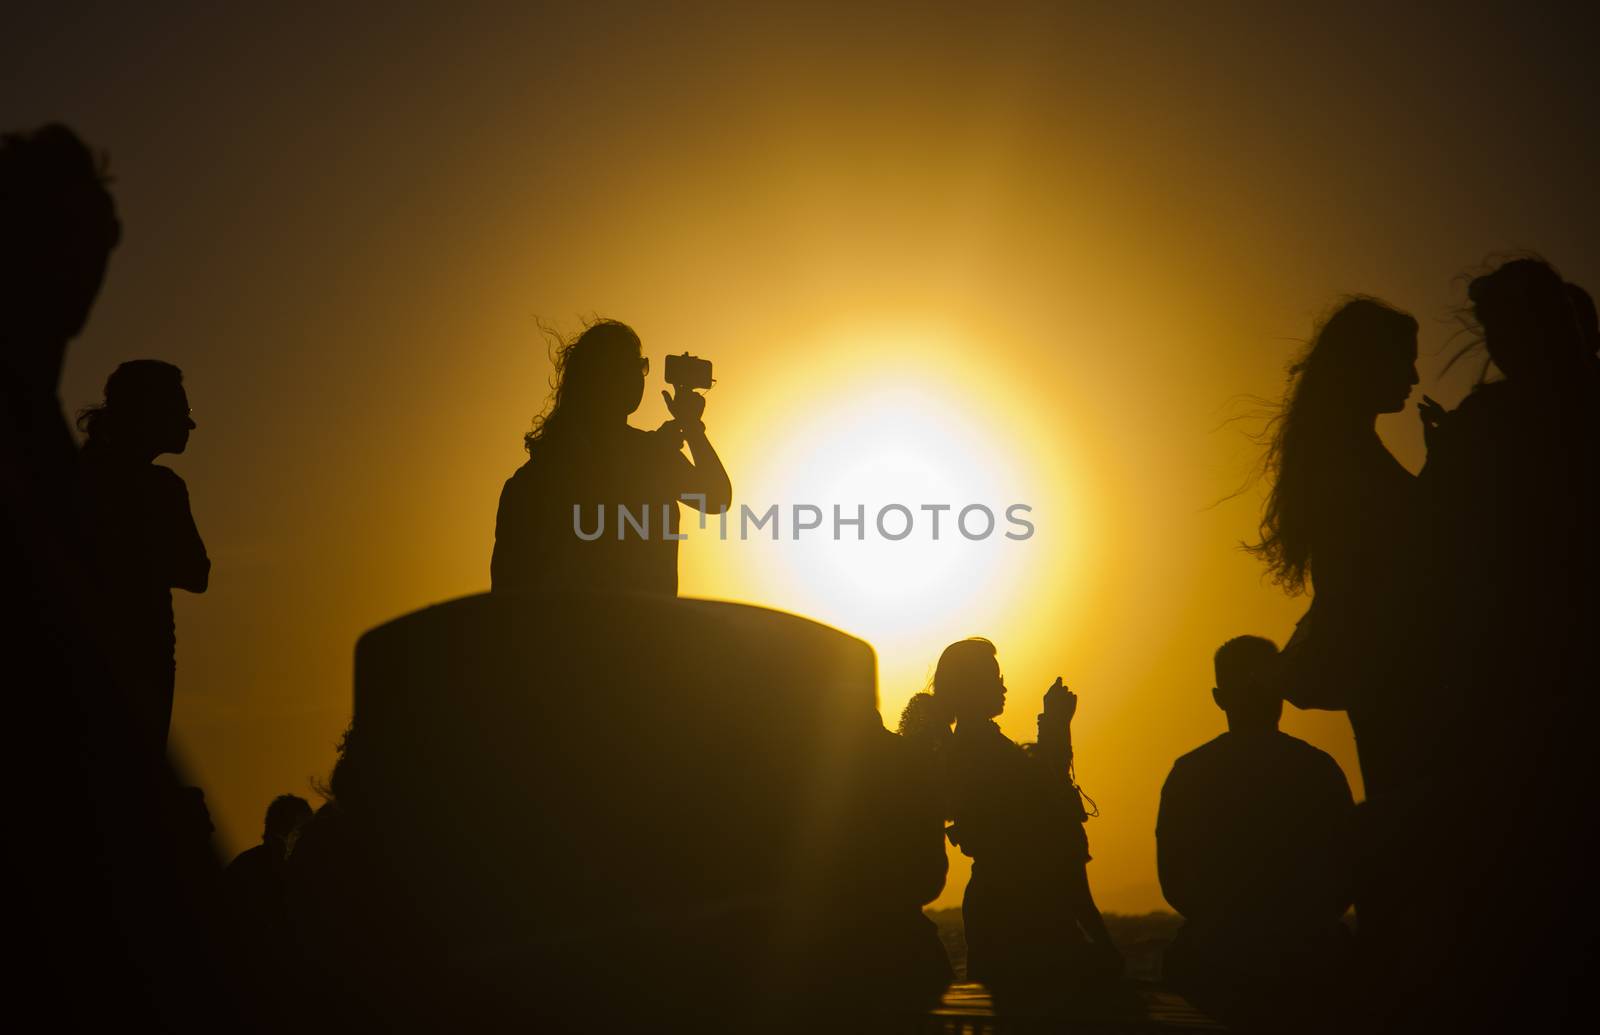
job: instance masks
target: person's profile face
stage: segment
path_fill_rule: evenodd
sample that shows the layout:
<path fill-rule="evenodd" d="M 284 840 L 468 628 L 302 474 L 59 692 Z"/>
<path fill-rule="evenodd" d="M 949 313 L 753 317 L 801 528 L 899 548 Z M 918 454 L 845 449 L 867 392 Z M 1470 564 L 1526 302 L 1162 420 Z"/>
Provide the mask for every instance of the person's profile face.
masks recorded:
<path fill-rule="evenodd" d="M 596 371 L 597 401 L 601 401 L 601 411 L 607 414 L 615 414 L 625 417 L 635 412 L 642 401 L 649 361 L 635 351 L 621 348 L 605 356 L 603 362 Z"/>
<path fill-rule="evenodd" d="M 1414 387 L 1420 380 L 1416 365 L 1418 352 L 1415 333 L 1403 339 L 1394 341 L 1380 352 L 1373 373 L 1372 385 L 1374 394 L 1372 402 L 1376 413 L 1395 413 L 1403 410 Z"/>
<path fill-rule="evenodd" d="M 989 719 L 1002 714 L 1005 702 L 1006 688 L 996 657 L 988 656 L 975 660 L 962 694 L 963 712 L 967 717 L 977 719 Z"/>
<path fill-rule="evenodd" d="M 192 418 L 186 391 L 180 386 L 176 386 L 171 392 L 165 393 L 156 401 L 151 414 L 151 430 L 155 445 L 160 453 L 180 454 L 185 451 L 190 433 L 197 426 Z"/>

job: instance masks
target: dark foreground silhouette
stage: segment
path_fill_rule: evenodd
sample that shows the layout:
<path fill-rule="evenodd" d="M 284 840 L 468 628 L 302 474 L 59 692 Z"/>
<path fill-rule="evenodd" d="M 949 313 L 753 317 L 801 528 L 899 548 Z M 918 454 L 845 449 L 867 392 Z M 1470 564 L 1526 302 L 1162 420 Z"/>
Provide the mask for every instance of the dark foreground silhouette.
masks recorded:
<path fill-rule="evenodd" d="M 12 921 L 11 1014 L 48 1030 L 248 1031 L 254 1024 L 215 905 L 220 868 L 209 847 L 210 823 L 199 791 L 182 787 L 162 754 L 152 751 L 145 708 L 132 704 L 138 680 L 116 648 L 119 615 L 105 606 L 113 591 L 81 522 L 78 456 L 57 392 L 68 344 L 84 329 L 121 231 L 100 161 L 64 126 L 0 139 L 0 546 L 3 550 L 0 637 L 12 737 L 4 756 L 8 786 L 26 790 L 13 800 L 15 845 L 7 855 L 18 900 Z"/>
<path fill-rule="evenodd" d="M 709 1026 L 770 1026 L 817 1009 L 911 1018 L 935 1005 L 951 975 L 935 930 L 920 909 L 942 889 L 945 871 L 941 818 L 908 747 L 883 728 L 876 711 L 873 652 L 863 642 L 794 616 L 747 607 L 648 595 L 530 596 L 494 593 L 433 607 L 372 630 L 358 644 L 354 722 L 326 806 L 304 830 L 291 861 L 295 925 L 321 986 L 334 991 L 328 1010 L 356 1010 L 352 1023 L 450 1028 L 534 1022 L 601 1029 L 663 1016 Z"/>
<path fill-rule="evenodd" d="M 1305 704 L 1351 708 L 1369 792 L 1356 821 L 1361 1029 L 1558 1030 L 1578 1022 L 1597 926 L 1586 863 L 1596 831 L 1596 807 L 1580 771 L 1595 730 L 1597 583 L 1600 578 L 1600 379 L 1587 296 L 1540 259 L 1504 262 L 1470 282 L 1468 326 L 1487 353 L 1484 379 L 1453 412 L 1425 399 L 1420 406 L 1429 448 L 1427 465 L 1403 494 L 1387 465 L 1345 466 L 1340 493 L 1328 506 L 1301 511 L 1308 553 L 1292 555 L 1282 534 L 1263 554 L 1281 575 L 1301 555 L 1318 595 L 1286 654 L 1278 680 L 1285 698 Z M 1269 466 L 1276 478 L 1264 530 L 1288 531 L 1286 504 L 1341 467 L 1327 459 L 1306 464 L 1306 477 L 1294 482 L 1287 444 L 1300 402 L 1293 383 Z M 1377 398 L 1392 381 L 1356 365 L 1342 398 Z M 1351 563 L 1318 552 L 1329 537 L 1382 546 Z M 1386 336 L 1369 327 L 1354 352 L 1373 351 Z M 1369 501 L 1412 498 L 1403 508 L 1373 507 Z M 1366 501 L 1366 513 L 1338 501 Z M 1343 686 L 1346 702 L 1324 694 Z"/>

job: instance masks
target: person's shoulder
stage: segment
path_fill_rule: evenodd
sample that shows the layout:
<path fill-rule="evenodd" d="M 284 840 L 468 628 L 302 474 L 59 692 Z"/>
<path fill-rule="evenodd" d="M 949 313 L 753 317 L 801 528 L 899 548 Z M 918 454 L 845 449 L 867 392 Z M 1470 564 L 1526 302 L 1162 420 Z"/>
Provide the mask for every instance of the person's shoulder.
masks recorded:
<path fill-rule="evenodd" d="M 144 474 L 146 483 L 159 491 L 175 495 L 187 495 L 187 485 L 183 478 L 174 470 L 166 466 L 158 464 L 149 464 Z"/>
<path fill-rule="evenodd" d="M 1331 754 L 1303 740 L 1279 731 L 1276 742 L 1281 752 L 1303 768 L 1318 771 L 1330 776 L 1336 775 L 1340 781 L 1346 781 L 1343 769 Z"/>
<path fill-rule="evenodd" d="M 227 872 L 238 873 L 246 871 L 258 866 L 262 862 L 266 852 L 265 846 L 258 843 L 237 855 L 225 868 Z"/>
<path fill-rule="evenodd" d="M 1274 737 L 1273 742 L 1282 752 L 1304 757 L 1323 759 L 1333 761 L 1332 756 L 1306 741 L 1279 730 Z"/>
<path fill-rule="evenodd" d="M 1224 732 L 1177 758 L 1173 764 L 1173 771 L 1185 770 L 1204 765 L 1214 759 L 1229 753 L 1231 742 L 1228 734 Z"/>
<path fill-rule="evenodd" d="M 515 494 L 530 490 L 538 479 L 543 467 L 537 455 L 532 455 L 519 466 L 505 481 L 503 487 L 503 494 Z"/>

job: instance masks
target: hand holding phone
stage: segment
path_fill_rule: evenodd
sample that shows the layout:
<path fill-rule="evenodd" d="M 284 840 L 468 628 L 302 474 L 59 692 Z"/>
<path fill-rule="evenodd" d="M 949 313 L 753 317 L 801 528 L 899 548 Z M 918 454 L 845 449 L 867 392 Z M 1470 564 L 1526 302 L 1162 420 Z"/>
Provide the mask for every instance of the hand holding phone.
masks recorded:
<path fill-rule="evenodd" d="M 1046 714 L 1053 716 L 1061 713 L 1069 722 L 1075 713 L 1078 701 L 1076 694 L 1065 685 L 1062 678 L 1058 676 L 1044 695 L 1044 709 Z"/>

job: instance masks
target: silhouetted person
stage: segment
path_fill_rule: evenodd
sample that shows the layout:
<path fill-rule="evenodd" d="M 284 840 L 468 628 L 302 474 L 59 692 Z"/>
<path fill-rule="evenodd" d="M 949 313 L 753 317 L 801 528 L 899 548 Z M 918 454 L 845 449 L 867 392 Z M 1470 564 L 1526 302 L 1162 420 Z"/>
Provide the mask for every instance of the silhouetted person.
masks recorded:
<path fill-rule="evenodd" d="M 626 324 L 602 319 L 557 349 L 555 384 L 549 407 L 523 439 L 530 459 L 505 483 L 500 499 L 490 580 L 495 591 L 622 590 L 676 594 L 678 509 L 683 494 L 698 494 L 703 498 L 689 503 L 715 515 L 732 499 L 729 478 L 703 429 L 704 396 L 694 392 L 662 393 L 674 418 L 650 433 L 629 426 L 627 418 L 640 404 L 649 367 L 637 335 Z M 687 443 L 693 464 L 680 452 Z"/>
<path fill-rule="evenodd" d="M 1597 523 L 1600 517 L 1600 377 L 1569 288 L 1547 262 L 1518 258 L 1474 279 L 1468 287 L 1473 320 L 1500 379 L 1478 384 L 1444 424 L 1420 478 L 1432 509 L 1429 582 L 1432 647 L 1447 695 L 1440 710 L 1441 753 L 1453 763 L 1430 803 L 1431 825 L 1420 845 L 1446 898 L 1439 911 L 1456 924 L 1439 987 L 1475 989 L 1472 1023 L 1532 1028 L 1575 1023 L 1596 929 L 1590 863 L 1596 830 L 1594 801 L 1584 762 L 1594 750 L 1596 662 Z M 1484 909 L 1481 888 L 1513 891 L 1515 909 Z M 1418 928 L 1438 926 L 1438 915 L 1419 920 Z"/>
<path fill-rule="evenodd" d="M 975 638 L 951 644 L 940 656 L 930 690 L 913 696 L 902 717 L 901 734 L 930 748 L 937 760 L 947 814 L 954 820 L 948 836 L 974 863 L 963 901 L 963 919 L 968 950 L 968 976 L 988 986 L 998 1010 L 1010 1014 L 1053 1014 L 1081 1006 L 1117 985 L 1122 965 L 1091 895 L 1085 868 L 1089 857 L 1081 798 L 1073 782 L 1070 726 L 1077 698 L 1057 680 L 1046 695 L 1037 744 L 1031 753 L 1005 737 L 993 720 L 1003 711 L 1005 691 L 992 642 Z"/>
<path fill-rule="evenodd" d="M 4 549 L 0 653 L 7 671 L 10 784 L 32 788 L 18 799 L 14 830 L 26 832 L 26 847 L 8 854 L 19 895 L 11 930 L 13 943 L 25 949 L 11 963 L 13 1013 L 58 1030 L 217 1030 L 242 1027 L 220 970 L 224 943 L 215 923 L 214 885 L 220 873 L 208 844 L 210 826 L 199 791 L 180 789 L 166 761 L 144 749 L 107 643 L 104 587 L 80 523 L 76 449 L 56 391 L 68 343 L 83 330 L 121 230 L 100 162 L 67 127 L 54 125 L 0 138 L 0 490 Z"/>
<path fill-rule="evenodd" d="M 1274 421 L 1264 466 L 1272 482 L 1253 552 L 1263 560 L 1276 581 L 1292 594 L 1314 584 L 1314 603 L 1284 653 L 1283 696 L 1299 706 L 1348 710 L 1355 737 L 1368 796 L 1383 793 L 1408 779 L 1419 762 L 1412 743 L 1421 711 L 1412 647 L 1405 641 L 1420 508 L 1416 479 L 1387 450 L 1374 428 L 1378 415 L 1400 411 L 1417 381 L 1417 321 L 1378 300 L 1358 296 L 1341 304 L 1318 328 L 1306 352 L 1293 364 L 1282 410 Z"/>
<path fill-rule="evenodd" d="M 1354 804 L 1344 773 L 1328 754 L 1277 729 L 1283 705 L 1271 681 L 1278 651 L 1269 640 L 1246 635 L 1229 641 L 1216 652 L 1214 700 L 1227 716 L 1228 731 L 1177 760 L 1163 788 L 1157 827 L 1158 873 L 1165 898 L 1186 920 L 1164 960 L 1164 978 L 1197 1007 L 1229 1024 L 1292 1031 L 1323 1025 L 1348 1000 L 1348 935 L 1340 919 L 1351 904 L 1352 880 L 1348 843 Z"/>
<path fill-rule="evenodd" d="M 271 939 L 282 938 L 287 924 L 287 876 L 289 855 L 299 829 L 313 815 L 309 803 L 298 795 L 286 794 L 273 799 L 266 811 L 262 841 L 237 855 L 224 872 L 224 885 L 238 916 L 255 936 Z"/>
<path fill-rule="evenodd" d="M 299 946 L 290 921 L 288 897 L 289 856 L 300 828 L 312 817 L 311 806 L 301 797 L 288 794 L 275 798 L 267 808 L 262 842 L 240 853 L 223 871 L 223 890 L 234 925 L 239 954 L 259 988 L 273 992 L 298 986 L 308 975 L 299 958 Z M 284 997 L 280 994 L 267 996 L 259 1005 L 261 1015 L 277 1023 L 293 1022 L 295 1013 L 304 1005 L 301 996 Z"/>
<path fill-rule="evenodd" d="M 171 589 L 177 588 L 200 594 L 207 589 L 210 562 L 192 516 L 185 482 L 175 471 L 152 462 L 163 453 L 182 454 L 194 425 L 178 367 L 154 359 L 122 363 L 106 382 L 104 403 L 80 412 L 78 426 L 88 434 L 81 461 L 88 526 L 106 582 L 107 604 L 116 660 L 132 702 L 142 737 L 155 753 L 165 754 L 173 705 L 176 642 Z"/>

